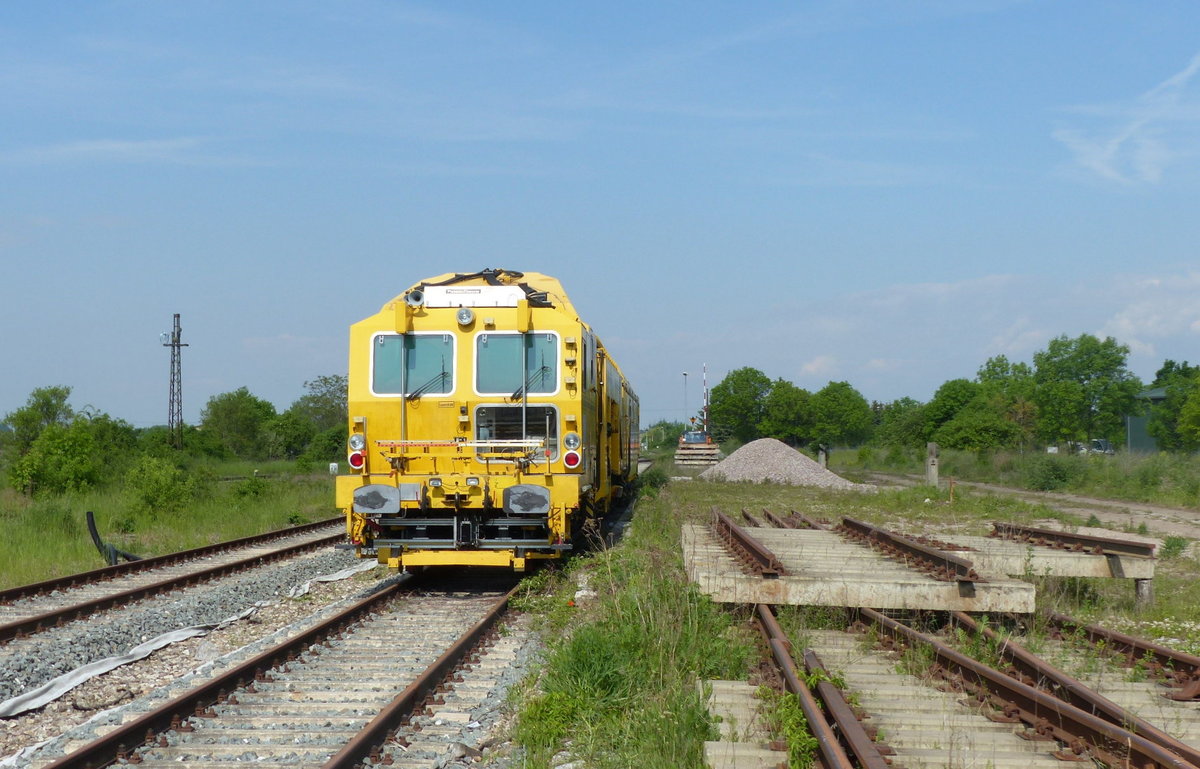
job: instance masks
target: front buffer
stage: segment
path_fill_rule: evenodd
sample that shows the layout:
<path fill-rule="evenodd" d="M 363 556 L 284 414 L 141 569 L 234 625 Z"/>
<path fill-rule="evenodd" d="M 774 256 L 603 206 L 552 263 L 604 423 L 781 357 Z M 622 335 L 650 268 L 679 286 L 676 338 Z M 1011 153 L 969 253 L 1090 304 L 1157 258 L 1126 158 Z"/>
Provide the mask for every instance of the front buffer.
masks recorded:
<path fill-rule="evenodd" d="M 375 556 L 380 563 L 399 570 L 429 566 L 492 566 L 524 571 L 529 559 L 555 559 L 571 548 L 572 520 L 580 508 L 579 476 L 561 474 L 529 475 L 517 476 L 487 476 L 453 475 L 388 478 L 339 476 L 337 488 L 338 506 L 346 509 L 349 537 L 360 558 Z"/>

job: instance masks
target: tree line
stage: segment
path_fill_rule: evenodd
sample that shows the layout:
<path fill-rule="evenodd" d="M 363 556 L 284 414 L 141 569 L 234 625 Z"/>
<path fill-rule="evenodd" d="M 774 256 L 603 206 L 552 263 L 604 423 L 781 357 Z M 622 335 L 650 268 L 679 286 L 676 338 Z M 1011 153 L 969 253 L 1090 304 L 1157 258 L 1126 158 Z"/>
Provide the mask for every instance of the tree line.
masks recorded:
<path fill-rule="evenodd" d="M 839 446 L 866 445 L 921 447 L 931 440 L 946 448 L 970 450 L 1026 449 L 1042 445 L 1071 445 L 1101 438 L 1123 446 L 1127 415 L 1149 415 L 1147 430 L 1163 450 L 1186 451 L 1200 450 L 1200 367 L 1167 359 L 1147 386 L 1127 369 L 1128 347 L 1113 339 L 1084 334 L 1074 338 L 1061 335 L 1033 355 L 1032 364 L 1013 362 L 1002 355 L 988 359 L 972 378 L 951 379 L 940 386 L 927 403 L 906 397 L 887 403 L 869 402 L 848 382 L 832 382 L 812 394 L 783 379 L 772 380 L 756 368 L 746 367 L 732 371 L 710 391 L 709 424 L 716 440 L 735 439 L 742 442 L 770 436 L 794 446 L 822 445 Z M 1165 396 L 1154 401 L 1139 396 L 1149 388 L 1164 388 Z"/>
<path fill-rule="evenodd" d="M 174 448 L 166 426 L 139 428 L 89 406 L 77 409 L 70 405 L 71 387 L 51 386 L 34 389 L 25 405 L 5 415 L 0 424 L 0 467 L 10 487 L 28 495 L 74 491 L 101 486 L 135 466 L 141 458 L 150 457 L 182 464 L 196 459 L 295 460 L 301 471 L 310 470 L 322 462 L 339 460 L 344 452 L 347 428 L 347 377 L 329 374 L 304 383 L 305 393 L 281 413 L 270 402 L 255 396 L 245 387 L 211 397 L 203 409 L 199 425 L 184 425 L 182 449 Z"/>

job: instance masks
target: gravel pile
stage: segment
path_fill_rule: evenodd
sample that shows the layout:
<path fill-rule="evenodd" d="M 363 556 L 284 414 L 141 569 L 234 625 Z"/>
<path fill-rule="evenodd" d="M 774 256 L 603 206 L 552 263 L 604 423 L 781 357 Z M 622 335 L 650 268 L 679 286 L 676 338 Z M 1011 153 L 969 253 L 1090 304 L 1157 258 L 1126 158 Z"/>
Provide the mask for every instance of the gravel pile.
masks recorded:
<path fill-rule="evenodd" d="M 700 478 L 709 480 L 763 482 L 808 486 L 832 489 L 876 492 L 877 488 L 873 485 L 850 482 L 824 468 L 802 453 L 775 439 L 765 438 L 747 443 L 725 459 L 701 473 Z"/>

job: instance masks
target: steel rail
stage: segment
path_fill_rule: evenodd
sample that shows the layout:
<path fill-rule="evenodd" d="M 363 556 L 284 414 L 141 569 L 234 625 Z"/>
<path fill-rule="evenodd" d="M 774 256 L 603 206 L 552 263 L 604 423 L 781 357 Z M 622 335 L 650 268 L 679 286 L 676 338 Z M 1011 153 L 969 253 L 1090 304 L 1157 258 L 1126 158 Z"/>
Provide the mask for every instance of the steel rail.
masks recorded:
<path fill-rule="evenodd" d="M 1122 728 L 1144 736 L 1184 758 L 1192 764 L 1200 766 L 1200 751 L 1181 742 L 1155 726 L 1115 703 L 1081 682 L 1039 658 L 1011 639 L 1002 638 L 992 629 L 978 623 L 964 612 L 955 611 L 950 614 L 953 622 L 973 634 L 979 634 L 996 643 L 998 652 L 1014 669 L 1010 674 L 1027 684 L 1046 691 L 1084 711 L 1098 716 Z"/>
<path fill-rule="evenodd" d="M 99 581 L 208 556 L 225 551 L 293 535 L 306 533 L 341 522 L 341 517 L 329 519 L 210 545 L 106 567 L 6 589 L 0 591 L 0 603 L 9 603 L 20 599 L 48 593 L 57 590 L 92 584 Z"/>
<path fill-rule="evenodd" d="M 872 609 L 857 609 L 858 615 L 867 619 L 896 641 L 932 648 L 935 659 L 933 671 L 972 691 L 981 703 L 990 703 L 1004 712 L 996 720 L 1021 721 L 1033 730 L 1032 739 L 1053 739 L 1068 746 L 1071 754 L 1059 753 L 1061 757 L 1090 755 L 1111 767 L 1135 766 L 1139 769 L 1196 769 L 1196 765 L 1142 735 L 1123 728 L 1009 676 L 969 657 Z"/>
<path fill-rule="evenodd" d="M 484 617 L 426 669 L 415 681 L 408 686 L 349 742 L 323 765 L 323 769 L 352 769 L 368 758 L 377 759 L 379 747 L 390 738 L 395 730 L 401 727 L 422 702 L 431 695 L 437 686 L 450 675 L 495 626 L 500 617 L 507 611 L 510 601 L 520 588 L 516 586 L 495 603 Z"/>
<path fill-rule="evenodd" d="M 972 582 L 986 582 L 975 572 L 972 561 L 955 556 L 906 536 L 894 533 L 850 517 L 843 517 L 841 528 L 852 536 L 862 539 L 887 551 L 905 558 L 912 558 L 935 578 L 944 581 Z"/>
<path fill-rule="evenodd" d="M 258 555 L 130 589 L 0 625 L 0 643 L 29 634 L 35 633 L 116 606 L 227 575 L 286 558 L 302 552 L 334 544 L 344 537 L 343 532 L 330 536 L 290 546 L 268 553 Z"/>
<path fill-rule="evenodd" d="M 803 523 L 803 527 L 819 530 L 824 530 L 829 528 L 827 524 L 798 511 L 790 510 L 788 516 L 784 520 L 792 524 L 793 527 L 800 528 L 800 526 L 794 526 L 795 522 Z"/>
<path fill-rule="evenodd" d="M 815 520 L 803 514 L 793 510 L 789 512 L 786 518 L 778 515 L 768 509 L 764 508 L 762 512 L 768 521 L 776 528 L 807 529 L 814 529 L 819 530 L 827 528 Z"/>
<path fill-rule="evenodd" d="M 773 526 L 777 528 L 797 528 L 796 526 L 783 519 L 768 509 L 764 508 L 762 512 L 767 521 Z"/>
<path fill-rule="evenodd" d="M 1077 632 L 1083 633 L 1091 643 L 1103 643 L 1106 648 L 1118 650 L 1125 655 L 1127 663 L 1131 665 L 1147 659 L 1152 672 L 1180 687 L 1180 691 L 1165 695 L 1169 698 L 1181 701 L 1200 701 L 1200 657 L 1173 649 L 1147 640 L 1110 630 L 1094 624 L 1084 624 L 1064 614 L 1051 612 L 1047 615 L 1050 622 L 1060 633 Z"/>
<path fill-rule="evenodd" d="M 259 678 L 271 668 L 295 659 L 302 650 L 320 643 L 335 635 L 351 623 L 372 612 L 410 586 L 413 578 L 408 577 L 352 605 L 340 613 L 301 633 L 226 671 L 204 684 L 123 725 L 47 765 L 44 769 L 92 769 L 113 763 L 118 757 L 149 741 L 158 734 L 172 728 L 196 714 L 204 714 L 229 691 L 233 691 Z"/>
<path fill-rule="evenodd" d="M 787 571 L 775 555 L 759 541 L 747 533 L 726 515 L 714 507 L 711 528 L 715 535 L 744 565 L 764 578 L 774 578 L 787 575 Z"/>
<path fill-rule="evenodd" d="M 792 654 L 792 647 L 768 604 L 756 604 L 756 612 L 763 632 L 773 656 L 782 674 L 789 692 L 796 695 L 806 718 L 809 730 L 818 741 L 818 746 L 825 769 L 855 769 L 851 761 L 811 690 L 800 675 Z"/>
<path fill-rule="evenodd" d="M 1154 546 L 1138 542 L 1025 526 L 1002 522 L 993 522 L 993 537 L 1029 542 L 1046 546 L 1077 551 L 1087 551 L 1096 554 L 1126 555 L 1153 558 L 1154 554 Z"/>
<path fill-rule="evenodd" d="M 894 754 L 894 749 L 874 741 L 874 736 L 861 722 L 839 688 L 831 682 L 829 673 L 815 651 L 806 648 L 803 655 L 803 662 L 808 673 L 817 677 L 816 689 L 819 697 L 835 723 L 851 753 L 853 753 L 860 769 L 887 769 L 891 765 L 884 756 Z"/>
<path fill-rule="evenodd" d="M 741 512 L 743 518 L 748 525 L 756 528 L 761 527 L 761 522 L 752 516 L 747 510 L 743 509 Z"/>

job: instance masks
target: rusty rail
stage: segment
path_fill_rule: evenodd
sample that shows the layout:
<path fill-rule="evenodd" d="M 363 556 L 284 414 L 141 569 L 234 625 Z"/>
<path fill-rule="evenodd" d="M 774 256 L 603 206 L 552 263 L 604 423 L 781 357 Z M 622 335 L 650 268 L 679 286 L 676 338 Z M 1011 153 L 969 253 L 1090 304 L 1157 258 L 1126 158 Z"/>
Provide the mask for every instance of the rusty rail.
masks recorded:
<path fill-rule="evenodd" d="M 819 750 L 825 769 L 855 769 L 826 716 L 799 672 L 792 655 L 792 647 L 768 604 L 756 604 L 756 612 L 767 643 L 782 674 L 788 691 L 796 695 L 803 711 L 810 731 L 817 740 Z M 882 769 L 882 767 L 865 767 L 865 769 Z"/>
<path fill-rule="evenodd" d="M 100 581 L 209 556 L 232 549 L 308 532 L 342 522 L 341 516 L 257 535 L 253 535 L 220 543 L 97 569 L 10 588 L 0 591 L 0 603 L 9 603 L 21 599 L 79 586 L 93 584 Z"/>
<path fill-rule="evenodd" d="M 821 530 L 829 529 L 828 523 L 809 516 L 794 510 L 790 510 L 786 519 L 787 521 L 800 524 L 800 527 Z"/>
<path fill-rule="evenodd" d="M 752 537 L 723 513 L 713 507 L 713 520 L 710 525 L 714 534 L 746 569 L 765 578 L 777 578 L 788 573 L 776 556 L 758 540 Z"/>
<path fill-rule="evenodd" d="M 1114 649 L 1124 654 L 1127 665 L 1131 666 L 1141 661 L 1148 663 L 1149 672 L 1180 688 L 1166 697 L 1181 701 L 1200 701 L 1200 657 L 1172 649 L 1153 642 L 1114 631 L 1092 624 L 1084 624 L 1066 615 L 1052 612 L 1048 614 L 1049 623 L 1062 634 L 1079 632 L 1084 634 L 1091 643 L 1102 643 L 1107 649 Z"/>
<path fill-rule="evenodd" d="M 1029 685 L 1043 690 L 1084 711 L 1098 716 L 1120 727 L 1144 736 L 1196 765 L 1200 766 L 1200 751 L 1183 743 L 1105 697 L 1081 682 L 1034 655 L 1013 640 L 1001 638 L 993 629 L 978 623 L 964 612 L 956 611 L 951 613 L 952 621 L 972 634 L 980 634 L 997 643 L 998 654 L 1013 668 L 1009 674 Z"/>
<path fill-rule="evenodd" d="M 1126 555 L 1153 558 L 1154 554 L 1154 547 L 1148 544 L 1112 538 L 1087 535 L 1000 522 L 992 522 L 993 530 L 990 536 L 1080 552 L 1086 551 L 1098 555 Z"/>
<path fill-rule="evenodd" d="M 1122 728 L 987 666 L 874 610 L 858 609 L 859 616 L 874 624 L 891 639 L 905 645 L 920 645 L 932 648 L 935 661 L 931 672 L 972 692 L 980 703 L 990 704 L 1003 712 L 992 720 L 1023 722 L 1031 729 L 1030 739 L 1054 739 L 1068 747 L 1056 755 L 1065 758 L 1092 757 L 1111 767 L 1135 766 L 1139 769 L 1196 769 L 1195 765 L 1145 736 Z"/>
<path fill-rule="evenodd" d="M 271 552 L 250 557 L 104 596 L 58 609 L 0 625 L 0 642 L 38 632 L 86 617 L 93 613 L 161 593 L 224 576 L 295 555 L 310 550 L 332 545 L 344 538 L 344 533 L 334 535 L 294 545 Z"/>
<path fill-rule="evenodd" d="M 861 540 L 907 562 L 915 562 L 917 566 L 934 578 L 941 581 L 976 582 L 985 582 L 975 571 L 971 561 L 949 554 L 904 535 L 897 534 L 849 517 L 844 517 L 838 530 L 853 538 Z"/>
<path fill-rule="evenodd" d="M 811 529 L 824 529 L 826 527 L 816 520 L 796 511 L 790 511 L 786 517 L 782 517 L 764 508 L 762 513 L 772 525 L 778 528 Z"/>
<path fill-rule="evenodd" d="M 803 655 L 804 666 L 810 675 L 816 674 L 817 680 L 816 687 L 817 693 L 841 734 L 848 748 L 854 755 L 860 769 L 888 769 L 890 762 L 885 756 L 896 753 L 890 746 L 875 741 L 875 730 L 865 727 L 838 687 L 831 682 L 829 673 L 815 651 L 807 648 Z"/>

